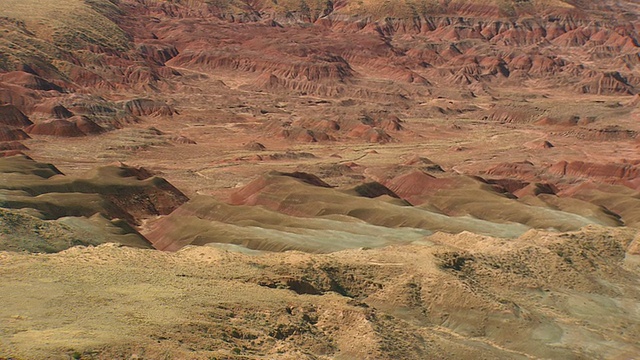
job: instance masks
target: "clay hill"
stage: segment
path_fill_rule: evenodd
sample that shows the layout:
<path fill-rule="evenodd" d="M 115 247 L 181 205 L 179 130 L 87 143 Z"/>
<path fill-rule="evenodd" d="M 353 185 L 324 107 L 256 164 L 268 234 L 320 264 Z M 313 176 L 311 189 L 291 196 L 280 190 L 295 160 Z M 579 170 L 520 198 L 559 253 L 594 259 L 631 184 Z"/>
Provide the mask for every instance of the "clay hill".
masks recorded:
<path fill-rule="evenodd" d="M 637 1 L 527 0 L 378 1 L 258 0 L 0 0 L 0 277 L 0 359 L 631 359 L 640 352 L 640 101 L 640 6 Z"/>

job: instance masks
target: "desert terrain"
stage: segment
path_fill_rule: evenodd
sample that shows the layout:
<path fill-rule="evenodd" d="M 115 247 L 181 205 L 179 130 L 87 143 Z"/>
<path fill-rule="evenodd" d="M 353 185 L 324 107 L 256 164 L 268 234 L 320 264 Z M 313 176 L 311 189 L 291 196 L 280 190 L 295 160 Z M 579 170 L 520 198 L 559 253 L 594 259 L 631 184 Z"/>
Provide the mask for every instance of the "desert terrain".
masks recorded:
<path fill-rule="evenodd" d="M 314 0 L 0 0 L 0 278 L 0 359 L 635 359 L 640 353 L 640 17 L 639 1 L 525 0 L 318 1 Z"/>

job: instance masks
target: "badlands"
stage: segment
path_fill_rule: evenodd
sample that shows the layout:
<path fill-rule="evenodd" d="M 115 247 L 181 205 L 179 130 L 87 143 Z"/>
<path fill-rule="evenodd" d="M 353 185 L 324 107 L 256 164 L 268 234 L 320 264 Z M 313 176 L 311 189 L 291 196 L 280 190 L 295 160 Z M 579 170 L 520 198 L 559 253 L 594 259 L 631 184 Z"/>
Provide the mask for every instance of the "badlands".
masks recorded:
<path fill-rule="evenodd" d="M 640 353 L 640 6 L 639 0 L 0 0 L 0 337 L 0 359 L 636 359 Z"/>

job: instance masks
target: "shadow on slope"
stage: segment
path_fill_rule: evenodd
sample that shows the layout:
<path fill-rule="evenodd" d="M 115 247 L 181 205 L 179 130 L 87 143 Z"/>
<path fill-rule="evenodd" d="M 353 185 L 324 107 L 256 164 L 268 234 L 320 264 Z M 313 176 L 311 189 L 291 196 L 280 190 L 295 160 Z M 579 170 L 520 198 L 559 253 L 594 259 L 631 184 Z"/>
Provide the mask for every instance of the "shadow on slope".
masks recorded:
<path fill-rule="evenodd" d="M 149 247 L 149 243 L 132 226 L 138 225 L 146 218 L 158 215 L 166 215 L 189 199 L 165 180 L 151 175 L 148 171 L 123 165 L 98 168 L 78 177 L 65 176 L 53 165 L 39 163 L 25 156 L 0 157 L 0 207 L 5 215 L 3 219 L 3 248 L 34 251 L 58 251 L 77 244 L 90 245 L 111 241 L 139 247 Z M 56 240 L 55 234 L 60 234 L 61 238 Z"/>

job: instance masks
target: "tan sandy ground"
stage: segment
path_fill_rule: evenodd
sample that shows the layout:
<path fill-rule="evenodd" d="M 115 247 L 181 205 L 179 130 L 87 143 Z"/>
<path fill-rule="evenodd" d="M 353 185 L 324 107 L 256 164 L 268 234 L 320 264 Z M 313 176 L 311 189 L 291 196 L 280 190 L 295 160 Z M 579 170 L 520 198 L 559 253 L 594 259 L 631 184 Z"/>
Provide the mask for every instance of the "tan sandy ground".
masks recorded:
<path fill-rule="evenodd" d="M 5 252 L 0 255 L 0 358 L 35 359 L 67 359 L 74 356 L 89 359 L 351 359 L 503 358 L 628 359 L 640 352 L 636 336 L 640 331 L 640 263 L 636 230 L 589 227 L 579 232 L 562 234 L 530 231 L 517 240 L 503 240 L 464 233 L 457 235 L 436 234 L 416 244 L 369 250 L 349 250 L 323 256 L 293 252 L 246 255 L 212 247 L 188 247 L 176 254 L 106 245 L 91 248 L 77 247 L 57 254 L 43 255 Z"/>

